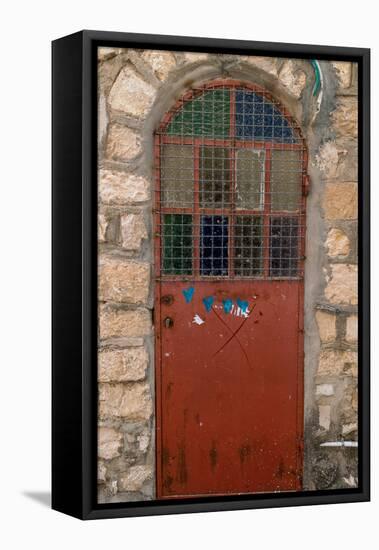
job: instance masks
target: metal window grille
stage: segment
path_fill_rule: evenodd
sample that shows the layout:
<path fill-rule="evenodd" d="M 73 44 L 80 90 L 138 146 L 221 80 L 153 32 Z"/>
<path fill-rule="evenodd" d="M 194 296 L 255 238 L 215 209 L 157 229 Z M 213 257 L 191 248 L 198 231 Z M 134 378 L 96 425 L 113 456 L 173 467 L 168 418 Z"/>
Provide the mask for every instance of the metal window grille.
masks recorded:
<path fill-rule="evenodd" d="M 305 206 L 305 195 L 307 152 L 299 127 L 286 110 L 266 92 L 258 87 L 233 81 L 222 81 L 196 88 L 183 95 L 177 103 L 165 116 L 155 136 L 156 197 L 155 201 L 157 277 L 186 279 L 219 278 L 303 278 Z"/>

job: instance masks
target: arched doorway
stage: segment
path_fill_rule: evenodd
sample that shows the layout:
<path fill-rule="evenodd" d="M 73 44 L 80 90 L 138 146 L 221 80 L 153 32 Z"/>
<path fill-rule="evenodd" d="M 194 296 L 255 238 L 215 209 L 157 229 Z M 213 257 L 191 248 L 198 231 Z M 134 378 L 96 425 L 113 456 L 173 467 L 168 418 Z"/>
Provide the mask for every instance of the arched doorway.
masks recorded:
<path fill-rule="evenodd" d="M 302 477 L 303 401 L 303 280 L 307 151 L 299 127 L 284 108 L 266 91 L 257 86 L 231 80 L 210 82 L 187 92 L 165 116 L 155 136 L 156 195 L 155 200 L 155 293 L 157 448 L 157 496 L 161 498 L 301 489 Z"/>

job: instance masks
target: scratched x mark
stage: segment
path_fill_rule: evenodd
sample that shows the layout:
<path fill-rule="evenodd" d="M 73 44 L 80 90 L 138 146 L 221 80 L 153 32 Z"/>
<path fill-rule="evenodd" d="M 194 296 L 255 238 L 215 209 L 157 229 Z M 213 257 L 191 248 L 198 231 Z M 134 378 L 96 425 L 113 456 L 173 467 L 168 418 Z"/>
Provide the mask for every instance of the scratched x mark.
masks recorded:
<path fill-rule="evenodd" d="M 244 355 L 249 366 L 250 364 L 248 356 L 242 344 L 237 335 L 247 321 L 250 317 L 254 309 L 256 304 L 253 304 L 252 308 L 249 315 L 245 317 L 238 328 L 234 332 L 228 325 L 217 312 L 213 307 L 212 310 L 220 321 L 225 325 L 232 334 L 220 348 L 216 351 L 212 357 L 213 358 L 225 348 L 229 342 L 235 338 L 239 345 Z"/>

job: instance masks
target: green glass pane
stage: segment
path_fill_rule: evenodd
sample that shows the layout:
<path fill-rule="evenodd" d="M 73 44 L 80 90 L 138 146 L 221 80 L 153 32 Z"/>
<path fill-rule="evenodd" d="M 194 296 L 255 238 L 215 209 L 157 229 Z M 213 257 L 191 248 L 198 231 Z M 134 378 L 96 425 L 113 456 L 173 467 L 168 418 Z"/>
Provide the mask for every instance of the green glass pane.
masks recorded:
<path fill-rule="evenodd" d="M 230 95 L 229 90 L 217 89 L 205 92 L 200 96 L 184 104 L 183 108 L 176 114 L 167 129 L 167 135 L 174 135 L 219 138 L 228 138 L 230 127 Z"/>
<path fill-rule="evenodd" d="M 263 261 L 263 226 L 261 217 L 244 215 L 244 216 L 236 216 L 234 230 L 235 234 L 234 243 L 234 267 L 236 275 L 249 277 L 262 275 Z"/>
<path fill-rule="evenodd" d="M 183 275 L 192 273 L 192 259 L 193 255 L 192 246 L 192 216 L 181 214 L 165 214 L 163 217 L 163 261 L 162 259 L 163 274 L 170 274 Z"/>
<path fill-rule="evenodd" d="M 271 209 L 278 211 L 296 211 L 300 209 L 301 193 L 302 171 L 302 156 L 300 151 L 292 150 L 272 150 L 271 175 Z"/>

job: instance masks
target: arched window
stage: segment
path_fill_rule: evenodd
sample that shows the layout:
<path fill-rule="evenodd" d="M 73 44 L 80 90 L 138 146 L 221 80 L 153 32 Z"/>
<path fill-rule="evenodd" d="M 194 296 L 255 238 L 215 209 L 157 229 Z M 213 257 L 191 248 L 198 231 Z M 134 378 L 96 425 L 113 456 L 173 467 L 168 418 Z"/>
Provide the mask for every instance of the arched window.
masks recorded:
<path fill-rule="evenodd" d="M 265 91 L 257 86 L 234 81 L 216 81 L 191 90 L 183 96 L 165 116 L 156 134 L 155 150 L 156 172 L 156 268 L 158 277 L 179 279 L 240 278 L 300 278 L 303 273 L 303 252 L 305 204 L 303 191 L 306 175 L 306 149 L 299 128 L 286 110 Z"/>

